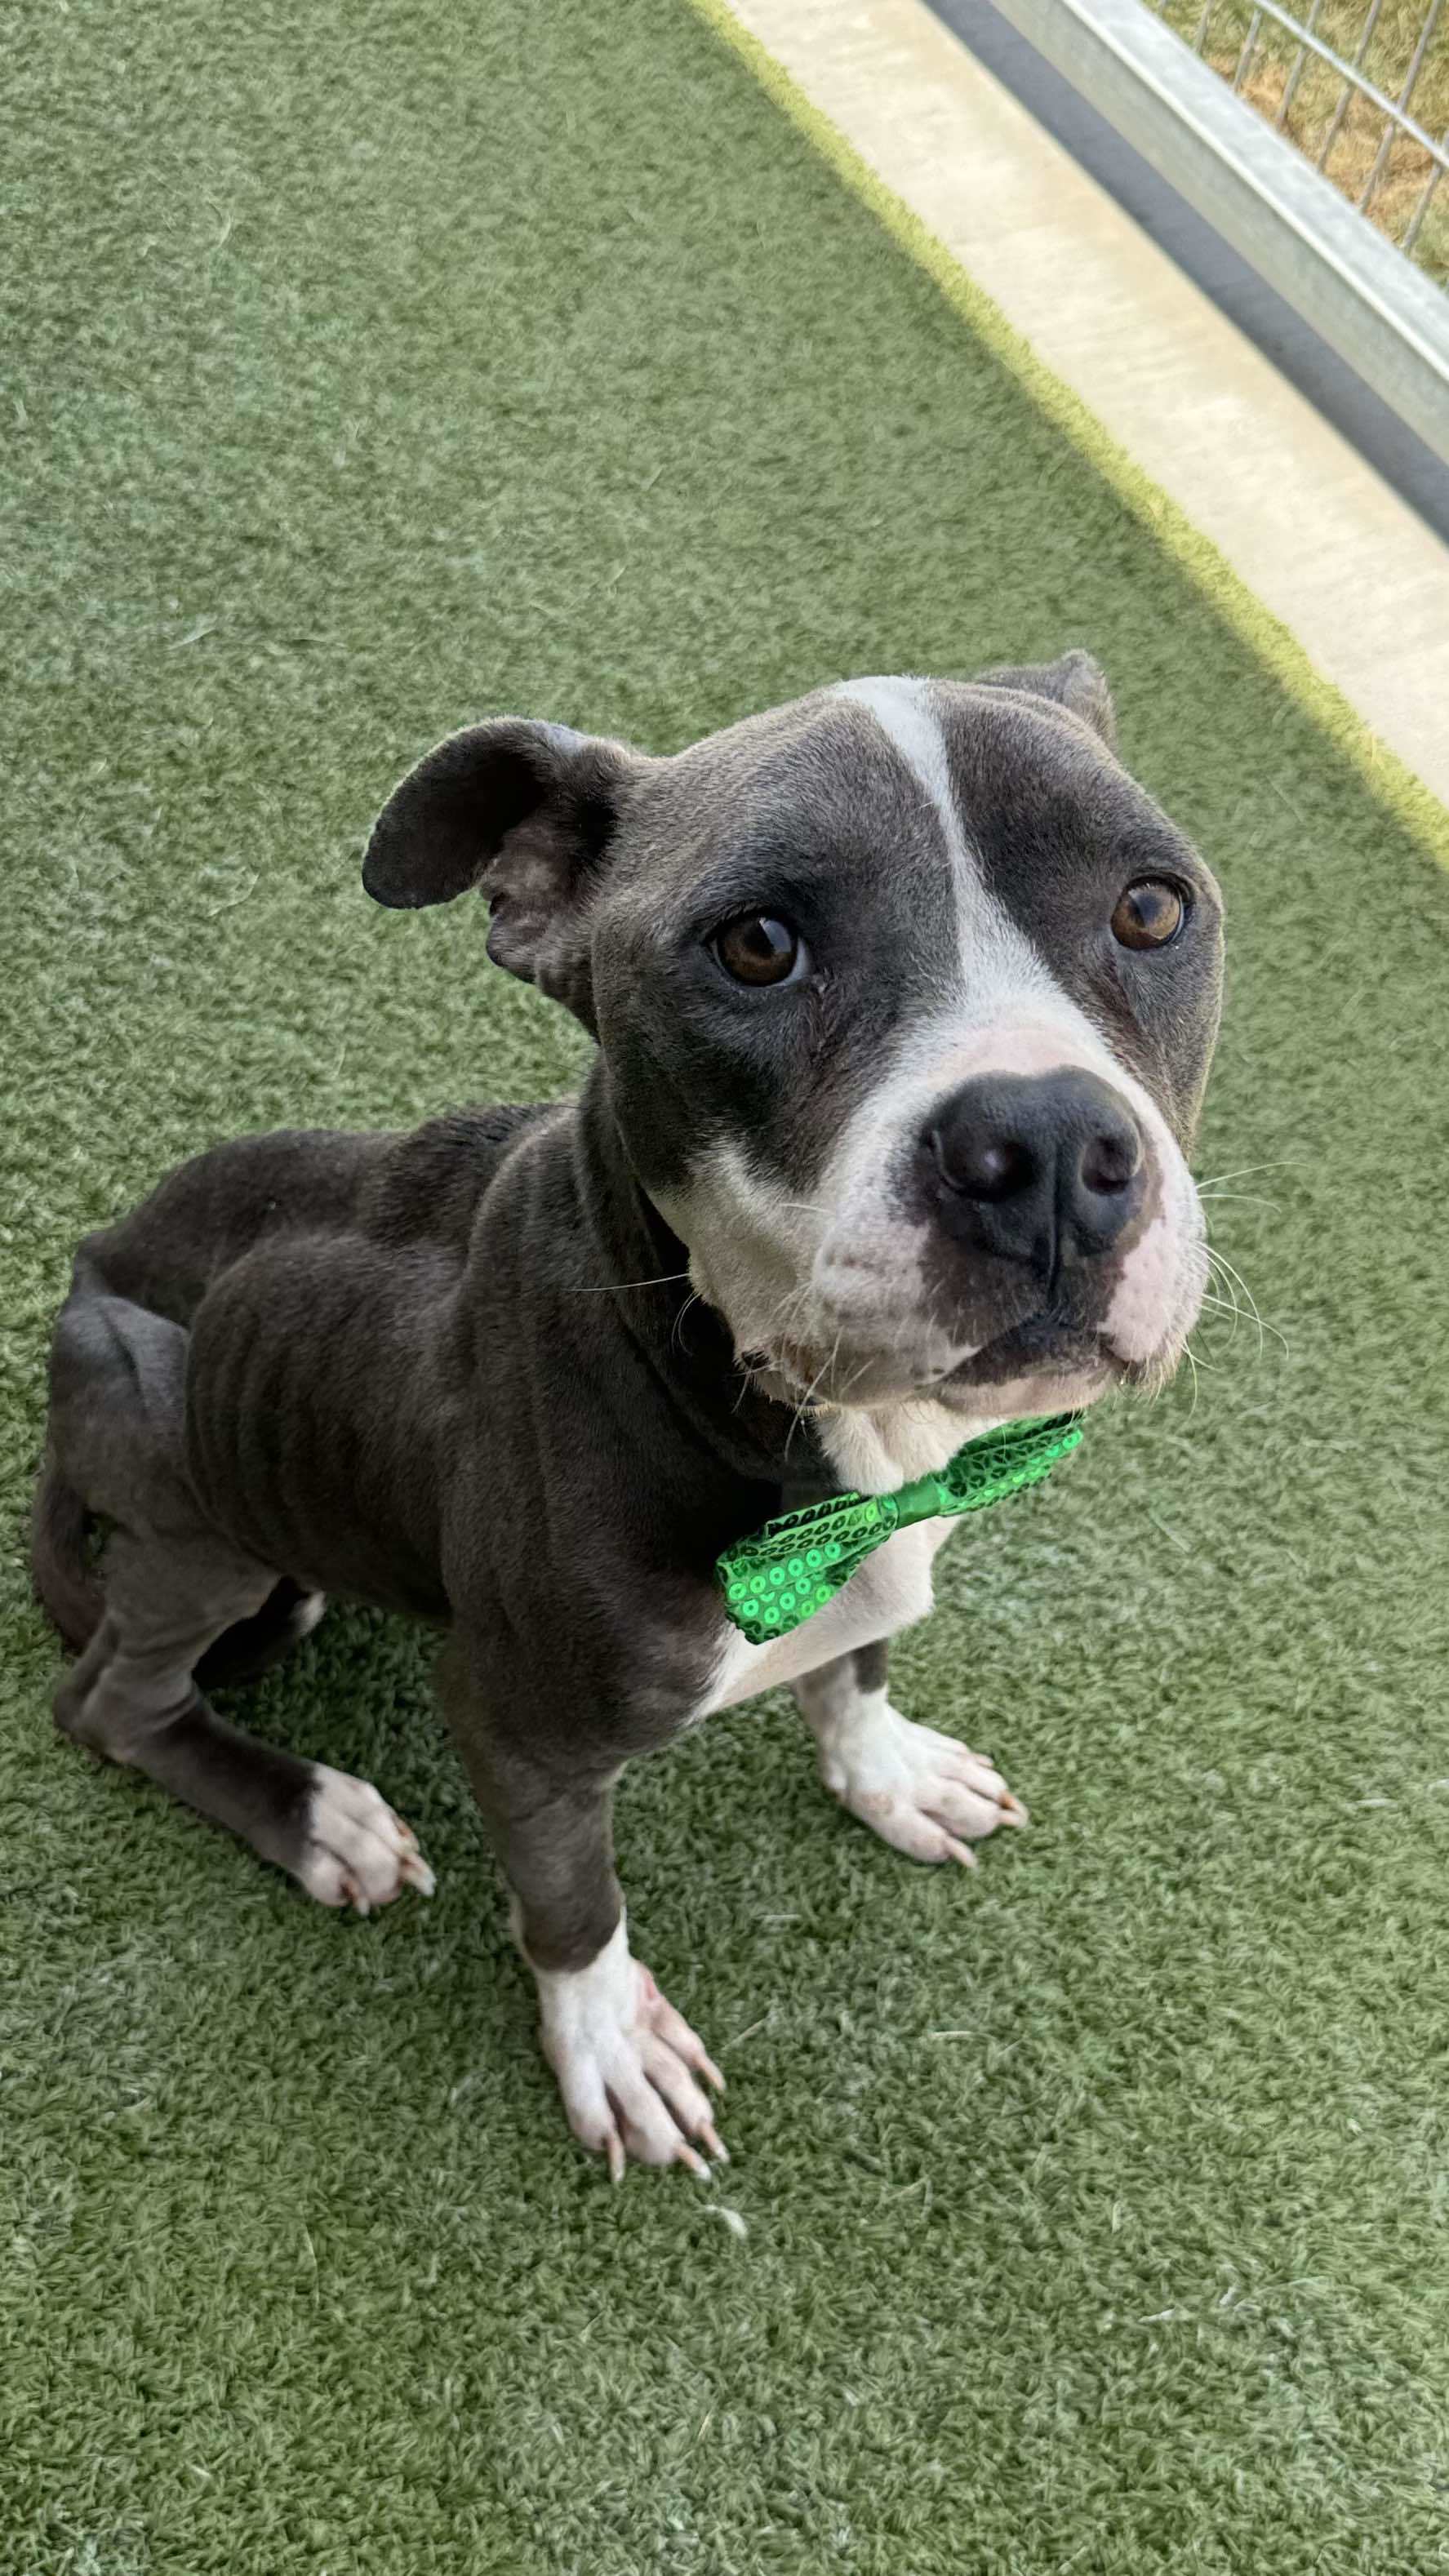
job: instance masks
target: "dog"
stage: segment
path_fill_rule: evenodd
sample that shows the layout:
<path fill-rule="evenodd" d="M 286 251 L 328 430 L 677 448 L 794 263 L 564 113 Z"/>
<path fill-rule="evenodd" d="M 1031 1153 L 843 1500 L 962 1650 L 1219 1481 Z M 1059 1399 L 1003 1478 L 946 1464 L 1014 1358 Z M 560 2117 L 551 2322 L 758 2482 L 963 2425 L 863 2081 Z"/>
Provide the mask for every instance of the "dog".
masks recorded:
<path fill-rule="evenodd" d="M 537 1981 L 542 2039 L 574 2134 L 619 2176 L 627 2159 L 702 2172 L 722 2152 L 707 2051 L 631 1953 L 611 1842 L 611 1792 L 623 1766 L 724 1706 L 791 1684 L 833 1794 L 902 1853 L 969 1865 L 977 1840 L 1026 1816 L 992 1765 L 890 1705 L 886 1641 L 927 1612 L 943 1520 L 899 1532 L 793 1633 L 751 1646 L 726 1622 L 715 1559 L 780 1510 L 854 1488 L 870 1495 L 940 1467 L 975 1432 L 1169 1379 L 1205 1293 L 1205 1228 L 1187 1160 L 1220 1018 L 1222 907 L 1208 867 L 1117 760 L 1111 699 L 1097 663 L 1080 653 L 970 681 L 874 677 L 827 687 L 661 758 L 547 722 L 497 718 L 446 739 L 400 782 L 372 830 L 362 881 L 383 905 L 413 908 L 484 893 L 492 960 L 570 1008 L 598 1045 L 578 1099 L 448 1112 L 408 1134 L 285 1132 L 227 1142 L 176 1169 L 132 1215 L 83 1241 L 55 1332 L 34 1556 L 38 1592 L 77 1657 L 55 1697 L 63 1734 L 148 1776 L 249 1842 L 323 1904 L 368 1910 L 433 1880 L 414 1837 L 372 1785 L 256 1741 L 215 1714 L 205 1687 L 262 1669 L 342 1594 L 444 1627 L 439 1691 L 510 1890 L 515 1937 Z"/>

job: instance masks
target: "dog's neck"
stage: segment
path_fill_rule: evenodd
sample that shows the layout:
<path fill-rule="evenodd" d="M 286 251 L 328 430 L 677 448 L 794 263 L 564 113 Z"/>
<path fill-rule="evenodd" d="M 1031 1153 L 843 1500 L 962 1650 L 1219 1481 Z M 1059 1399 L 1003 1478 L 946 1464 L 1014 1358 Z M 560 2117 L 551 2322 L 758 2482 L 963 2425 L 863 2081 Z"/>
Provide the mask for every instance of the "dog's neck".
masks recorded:
<path fill-rule="evenodd" d="M 590 1269 L 598 1280 L 618 1283 L 611 1299 L 619 1320 L 666 1389 L 671 1403 L 724 1466 L 740 1477 L 812 1497 L 839 1490 L 842 1478 L 820 1438 L 820 1421 L 761 1393 L 737 1360 L 728 1324 L 690 1287 L 688 1249 L 669 1229 L 633 1170 L 613 1111 L 606 1064 L 598 1058 L 576 1106 L 572 1139 L 580 1219 L 590 1238 Z"/>

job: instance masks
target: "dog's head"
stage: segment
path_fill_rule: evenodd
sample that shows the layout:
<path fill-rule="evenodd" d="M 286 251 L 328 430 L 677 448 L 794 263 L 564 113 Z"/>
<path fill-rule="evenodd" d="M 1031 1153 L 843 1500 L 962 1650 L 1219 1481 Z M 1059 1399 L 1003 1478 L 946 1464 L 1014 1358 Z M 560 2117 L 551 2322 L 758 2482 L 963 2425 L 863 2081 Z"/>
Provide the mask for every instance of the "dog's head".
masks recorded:
<path fill-rule="evenodd" d="M 377 823 L 364 868 L 367 889 L 389 905 L 424 906 L 478 886 L 490 901 L 493 959 L 566 1002 L 599 1038 L 614 1112 L 637 1178 L 689 1253 L 692 1276 L 770 1392 L 868 1408 L 929 1393 L 970 1422 L 1082 1403 L 1118 1381 L 1160 1382 L 1178 1361 L 1201 1303 L 1206 1267 L 1200 1206 L 1185 1162 L 1217 1030 L 1222 958 L 1219 894 L 1205 864 L 1114 757 L 1111 704 L 1098 666 L 1076 652 L 1048 667 L 996 672 L 970 684 L 899 677 L 850 681 L 734 726 L 667 760 L 544 724 L 504 718 L 449 739 L 401 783 Z"/>

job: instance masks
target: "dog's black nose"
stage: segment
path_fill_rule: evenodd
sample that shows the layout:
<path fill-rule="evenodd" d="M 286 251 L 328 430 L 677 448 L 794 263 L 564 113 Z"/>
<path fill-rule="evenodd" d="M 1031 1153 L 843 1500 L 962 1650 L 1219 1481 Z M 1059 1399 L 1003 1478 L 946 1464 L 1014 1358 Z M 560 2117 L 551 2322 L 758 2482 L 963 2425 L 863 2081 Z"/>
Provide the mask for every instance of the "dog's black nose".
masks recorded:
<path fill-rule="evenodd" d="M 986 1075 L 966 1083 L 939 1104 L 923 1138 L 937 1211 L 945 1230 L 979 1249 L 1034 1266 L 1049 1282 L 1065 1263 L 1104 1253 L 1117 1241 L 1142 1202 L 1144 1153 L 1141 1133 L 1125 1101 L 1105 1081 L 1084 1070 L 1064 1069 L 1045 1076 Z"/>

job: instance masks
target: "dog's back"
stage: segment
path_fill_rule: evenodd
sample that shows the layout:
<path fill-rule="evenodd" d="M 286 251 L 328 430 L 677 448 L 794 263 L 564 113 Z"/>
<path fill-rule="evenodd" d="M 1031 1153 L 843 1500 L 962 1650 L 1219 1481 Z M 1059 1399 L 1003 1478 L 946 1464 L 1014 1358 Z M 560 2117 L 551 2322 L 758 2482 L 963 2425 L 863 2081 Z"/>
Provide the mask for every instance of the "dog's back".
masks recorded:
<path fill-rule="evenodd" d="M 36 1592 L 73 1652 L 87 1645 L 101 1617 L 103 1593 L 90 1557 L 97 1500 L 67 1469 L 63 1425 L 83 1417 L 88 1440 L 104 1407 L 103 1382 L 118 1373 L 144 1402 L 168 1372 L 184 1375 L 186 1342 L 204 1301 L 261 1248 L 348 1235 L 393 1253 L 411 1243 L 463 1260 L 482 1198 L 507 1151 L 549 1108 L 545 1104 L 477 1107 L 449 1112 L 410 1132 L 370 1134 L 320 1130 L 281 1130 L 225 1142 L 177 1166 L 137 1208 L 82 1240 L 75 1258 L 70 1295 L 57 1320 L 51 1356 L 52 1431 L 37 1493 L 32 1531 L 32 1570 Z M 277 1658 L 309 1624 L 298 1586 L 285 1581 L 253 1617 L 237 1623 L 207 1657 L 210 1681 L 247 1679 Z"/>

